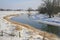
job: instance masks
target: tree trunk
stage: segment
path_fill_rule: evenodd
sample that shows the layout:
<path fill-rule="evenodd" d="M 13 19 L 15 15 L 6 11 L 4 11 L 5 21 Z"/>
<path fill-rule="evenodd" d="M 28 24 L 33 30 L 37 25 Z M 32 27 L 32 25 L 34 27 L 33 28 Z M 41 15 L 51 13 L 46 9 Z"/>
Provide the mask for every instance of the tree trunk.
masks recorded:
<path fill-rule="evenodd" d="M 49 15 L 49 18 L 51 18 L 51 14 L 47 14 Z"/>

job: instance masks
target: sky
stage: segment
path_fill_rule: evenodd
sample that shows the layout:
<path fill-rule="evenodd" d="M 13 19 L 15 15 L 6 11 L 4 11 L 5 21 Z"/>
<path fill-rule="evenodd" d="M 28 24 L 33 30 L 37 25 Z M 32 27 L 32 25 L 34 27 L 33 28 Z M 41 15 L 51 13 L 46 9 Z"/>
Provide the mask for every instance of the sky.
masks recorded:
<path fill-rule="evenodd" d="M 9 9 L 26 9 L 31 8 L 35 9 L 39 6 L 41 5 L 42 1 L 43 0 L 0 0 L 0 8 Z"/>

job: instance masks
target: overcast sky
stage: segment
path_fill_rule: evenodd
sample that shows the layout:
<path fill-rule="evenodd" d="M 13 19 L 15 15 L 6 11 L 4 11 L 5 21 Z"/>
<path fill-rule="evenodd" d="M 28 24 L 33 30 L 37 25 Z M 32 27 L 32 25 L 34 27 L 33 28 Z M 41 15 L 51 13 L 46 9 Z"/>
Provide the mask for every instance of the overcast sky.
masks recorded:
<path fill-rule="evenodd" d="M 7 8 L 12 9 L 26 9 L 32 7 L 30 8 L 36 9 L 42 2 L 42 0 L 0 0 L 0 8 L 2 8 L 9 9 Z"/>

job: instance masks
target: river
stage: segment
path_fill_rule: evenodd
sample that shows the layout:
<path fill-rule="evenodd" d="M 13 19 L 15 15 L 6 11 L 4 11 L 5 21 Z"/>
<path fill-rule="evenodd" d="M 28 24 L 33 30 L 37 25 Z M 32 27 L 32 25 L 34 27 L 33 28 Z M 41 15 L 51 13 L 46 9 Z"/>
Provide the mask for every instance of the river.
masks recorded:
<path fill-rule="evenodd" d="M 39 23 L 35 21 L 30 17 L 29 18 L 27 14 L 22 15 L 24 14 L 21 15 L 16 17 L 11 18 L 11 20 L 15 21 L 20 23 L 29 25 L 37 29 L 39 29 L 43 31 L 47 31 L 47 32 L 55 34 L 59 36 L 60 38 L 60 27 L 56 26 L 49 25 L 41 23 Z"/>

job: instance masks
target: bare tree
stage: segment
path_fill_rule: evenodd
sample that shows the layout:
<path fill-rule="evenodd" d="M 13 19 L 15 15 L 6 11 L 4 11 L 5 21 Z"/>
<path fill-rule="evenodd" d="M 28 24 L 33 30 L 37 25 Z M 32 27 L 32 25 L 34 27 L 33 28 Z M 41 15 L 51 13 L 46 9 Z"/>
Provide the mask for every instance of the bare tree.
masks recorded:
<path fill-rule="evenodd" d="M 41 10 L 43 14 L 43 12 L 48 14 L 50 19 L 53 15 L 58 13 L 60 9 L 60 5 L 59 7 L 60 3 L 59 0 L 43 0 L 45 5 L 45 7 L 41 8 L 40 11 L 41 13 Z M 42 9 L 43 9 L 44 10 L 42 10 Z"/>

